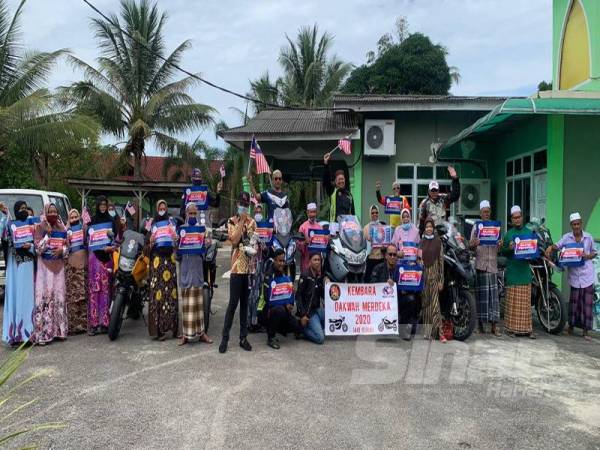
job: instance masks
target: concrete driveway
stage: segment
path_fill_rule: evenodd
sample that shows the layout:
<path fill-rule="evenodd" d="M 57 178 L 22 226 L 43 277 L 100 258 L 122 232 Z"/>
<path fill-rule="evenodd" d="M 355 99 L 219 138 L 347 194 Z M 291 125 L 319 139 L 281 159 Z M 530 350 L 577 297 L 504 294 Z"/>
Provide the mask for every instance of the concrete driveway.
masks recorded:
<path fill-rule="evenodd" d="M 216 344 L 178 347 L 175 340 L 157 342 L 149 340 L 143 322 L 125 322 L 121 339 L 113 343 L 105 336 L 76 336 L 65 342 L 33 349 L 19 377 L 42 368 L 48 374 L 25 389 L 18 400 L 39 398 L 39 402 L 11 419 L 13 427 L 32 422 L 63 421 L 67 428 L 17 442 L 39 442 L 43 448 L 68 449 L 110 449 L 115 448 L 162 449 L 272 448 L 277 449 L 321 448 L 352 449 L 360 448 L 469 449 L 567 448 L 571 450 L 600 448 L 600 341 L 586 342 L 581 338 L 549 336 L 540 332 L 538 340 L 473 336 L 467 343 L 451 342 L 447 346 L 418 339 L 411 343 L 390 338 L 328 339 L 322 347 L 291 337 L 281 339 L 282 348 L 278 352 L 267 347 L 265 335 L 250 335 L 254 350 L 248 354 L 238 347 L 233 330 L 229 353 L 220 356 L 217 349 L 228 293 L 228 280 L 220 278 L 210 333 Z M 1 356 L 6 357 L 11 350 L 2 349 Z M 227 266 L 224 252 L 220 264 Z"/>

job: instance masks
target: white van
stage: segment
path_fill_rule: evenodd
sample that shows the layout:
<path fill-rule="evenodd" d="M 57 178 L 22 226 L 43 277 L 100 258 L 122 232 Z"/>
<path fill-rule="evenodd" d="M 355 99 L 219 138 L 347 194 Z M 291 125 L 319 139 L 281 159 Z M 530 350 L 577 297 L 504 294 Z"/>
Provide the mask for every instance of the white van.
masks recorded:
<path fill-rule="evenodd" d="M 43 214 L 44 204 L 54 203 L 57 207 L 60 216 L 65 224 L 68 220 L 68 212 L 71 207 L 68 197 L 62 193 L 28 189 L 0 189 L 0 202 L 3 202 L 8 208 L 11 215 L 15 212 L 13 210 L 15 202 L 21 200 L 26 202 L 34 211 L 35 216 L 39 216 Z"/>

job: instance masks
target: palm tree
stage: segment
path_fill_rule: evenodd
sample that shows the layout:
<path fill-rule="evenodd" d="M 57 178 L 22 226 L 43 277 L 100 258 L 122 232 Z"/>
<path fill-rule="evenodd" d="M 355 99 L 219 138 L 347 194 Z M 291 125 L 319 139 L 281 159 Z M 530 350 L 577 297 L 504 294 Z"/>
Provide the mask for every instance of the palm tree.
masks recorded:
<path fill-rule="evenodd" d="M 274 81 L 271 80 L 268 71 L 256 80 L 250 82 L 250 91 L 249 96 L 258 100 L 264 103 L 253 103 L 254 114 L 256 114 L 266 107 L 266 104 L 271 104 L 280 105 L 280 98 L 281 78 Z"/>
<path fill-rule="evenodd" d="M 313 107 L 324 106 L 330 104 L 332 95 L 339 87 L 352 68 L 351 64 L 342 62 L 334 55 L 329 58 L 329 52 L 333 43 L 333 36 L 326 32 L 319 37 L 318 25 L 311 27 L 302 27 L 297 36 L 295 42 L 286 35 L 288 45 L 280 50 L 279 61 L 284 71 L 284 75 L 280 81 L 281 85 L 281 94 L 284 105 Z"/>
<path fill-rule="evenodd" d="M 26 0 L 21 1 L 11 17 L 5 0 L 0 0 L 0 166 L 7 168 L 8 158 L 25 160 L 28 168 L 33 166 L 38 180 L 43 186 L 47 186 L 49 161 L 58 157 L 65 150 L 80 150 L 95 143 L 99 130 L 98 125 L 92 118 L 76 114 L 71 110 L 59 107 L 50 92 L 42 86 L 59 57 L 69 53 L 64 49 L 51 52 L 23 51 L 20 40 L 20 19 Z"/>
<path fill-rule="evenodd" d="M 62 90 L 65 100 L 75 102 L 80 110 L 94 114 L 99 118 L 105 131 L 124 140 L 123 157 L 134 159 L 134 176 L 139 179 L 141 172 L 141 160 L 145 153 L 145 144 L 148 139 L 153 139 L 161 151 L 171 155 L 176 154 L 183 145 L 174 135 L 184 132 L 194 131 L 211 123 L 213 108 L 195 102 L 188 92 L 197 82 L 196 78 L 189 76 L 173 81 L 176 70 L 172 64 L 177 64 L 181 61 L 183 54 L 190 46 L 189 39 L 183 42 L 167 57 L 164 42 L 164 26 L 167 16 L 147 0 L 121 0 L 120 20 L 114 13 L 109 20 L 93 19 L 92 23 L 102 54 L 97 60 L 97 68 L 75 58 L 71 58 L 72 62 L 84 71 L 84 80 Z"/>

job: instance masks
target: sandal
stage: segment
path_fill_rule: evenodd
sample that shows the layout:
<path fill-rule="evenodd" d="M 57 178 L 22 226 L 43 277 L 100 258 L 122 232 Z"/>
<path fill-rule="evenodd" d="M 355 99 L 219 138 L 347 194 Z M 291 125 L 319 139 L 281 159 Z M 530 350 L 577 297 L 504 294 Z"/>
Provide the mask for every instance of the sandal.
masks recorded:
<path fill-rule="evenodd" d="M 199 341 L 208 344 L 212 344 L 214 341 L 205 333 L 203 333 L 203 334 L 199 336 Z"/>
<path fill-rule="evenodd" d="M 178 346 L 182 346 L 188 344 L 188 342 L 187 338 L 184 337 L 183 336 L 178 344 Z"/>

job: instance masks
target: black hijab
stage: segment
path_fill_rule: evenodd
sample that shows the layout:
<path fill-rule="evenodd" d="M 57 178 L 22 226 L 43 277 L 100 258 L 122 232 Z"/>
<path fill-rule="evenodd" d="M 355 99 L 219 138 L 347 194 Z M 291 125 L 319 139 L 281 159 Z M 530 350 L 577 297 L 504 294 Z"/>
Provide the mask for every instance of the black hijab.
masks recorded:
<path fill-rule="evenodd" d="M 17 256 L 17 262 L 27 261 L 33 258 L 33 250 L 27 250 L 23 248 L 14 248 L 15 252 Z M 19 211 L 23 205 L 27 206 L 25 201 L 18 200 L 15 203 L 13 208 L 15 220 L 19 220 L 17 216 L 18 216 Z"/>
<path fill-rule="evenodd" d="M 16 201 L 13 208 L 14 212 L 14 216 L 16 220 L 20 220 L 18 218 L 19 212 L 21 208 L 23 205 L 27 206 L 26 202 L 24 201 L 19 200 L 17 201 Z"/>
<path fill-rule="evenodd" d="M 91 219 L 90 225 L 93 225 L 105 223 L 112 223 L 113 239 L 116 238 L 118 230 L 116 220 L 111 217 L 108 213 L 108 201 L 107 197 L 103 195 L 99 195 L 96 199 L 95 212 L 94 216 Z M 102 250 L 97 250 L 93 252 L 99 260 L 105 263 L 109 261 L 112 256 Z M 107 203 L 107 209 L 103 214 L 100 210 L 100 205 L 103 201 Z"/>

